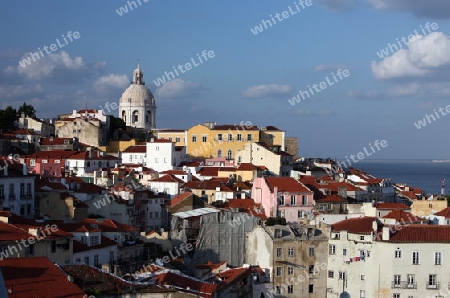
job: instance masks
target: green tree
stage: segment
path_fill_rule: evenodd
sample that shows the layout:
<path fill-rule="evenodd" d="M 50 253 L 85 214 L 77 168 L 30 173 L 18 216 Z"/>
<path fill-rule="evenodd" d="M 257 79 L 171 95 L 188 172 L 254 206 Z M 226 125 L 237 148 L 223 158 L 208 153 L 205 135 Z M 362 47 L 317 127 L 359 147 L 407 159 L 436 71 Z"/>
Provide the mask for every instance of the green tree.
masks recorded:
<path fill-rule="evenodd" d="M 26 115 L 24 116 L 32 117 L 36 117 L 36 113 L 35 109 L 32 105 L 28 105 L 24 102 L 22 106 L 20 106 L 17 113 L 18 113 L 18 116 L 21 116 L 21 113 L 23 113 Z"/>
<path fill-rule="evenodd" d="M 17 119 L 17 111 L 9 105 L 6 109 L 2 110 L 0 110 L 0 129 L 4 131 L 6 131 L 10 130 L 14 127 L 14 123 Z"/>
<path fill-rule="evenodd" d="M 112 135 L 115 130 L 118 129 L 126 129 L 126 124 L 121 118 L 115 117 L 111 115 L 107 116 L 110 117 L 110 134 Z"/>

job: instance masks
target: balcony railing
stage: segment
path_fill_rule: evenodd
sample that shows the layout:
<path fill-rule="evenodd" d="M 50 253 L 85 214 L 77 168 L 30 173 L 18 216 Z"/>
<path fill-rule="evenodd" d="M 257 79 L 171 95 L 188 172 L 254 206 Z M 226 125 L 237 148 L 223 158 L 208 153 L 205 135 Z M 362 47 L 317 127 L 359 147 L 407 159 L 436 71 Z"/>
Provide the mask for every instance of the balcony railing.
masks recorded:
<path fill-rule="evenodd" d="M 402 282 L 403 288 L 406 289 L 417 289 L 417 283 L 415 282 Z"/>
<path fill-rule="evenodd" d="M 433 284 L 431 284 L 427 282 L 426 284 L 426 288 L 429 289 L 439 290 L 440 288 L 440 284 L 441 283 L 437 282 Z"/>
<path fill-rule="evenodd" d="M 392 281 L 391 284 L 391 288 L 402 288 L 402 286 L 401 282 Z"/>

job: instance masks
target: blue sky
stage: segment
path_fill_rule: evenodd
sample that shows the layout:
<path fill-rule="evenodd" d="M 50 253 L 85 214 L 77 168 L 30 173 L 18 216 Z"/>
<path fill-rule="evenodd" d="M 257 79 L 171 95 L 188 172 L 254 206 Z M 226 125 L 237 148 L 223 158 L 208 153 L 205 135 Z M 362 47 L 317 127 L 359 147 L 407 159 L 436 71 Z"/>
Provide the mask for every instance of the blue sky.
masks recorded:
<path fill-rule="evenodd" d="M 287 135 L 299 137 L 300 155 L 308 157 L 342 157 L 358 153 L 376 140 L 386 140 L 389 145 L 368 158 L 413 158 L 450 159 L 448 131 L 450 116 L 442 116 L 418 130 L 414 124 L 440 107 L 446 108 L 450 94 L 449 71 L 450 65 L 450 2 L 446 0 L 348 0 L 312 0 L 312 5 L 255 35 L 250 30 L 276 14 L 295 7 L 294 1 L 253 0 L 239 1 L 169 1 L 135 0 L 138 7 L 131 10 L 126 1 L 34 1 L 14 0 L 3 6 L 0 21 L 0 109 L 10 105 L 17 107 L 25 101 L 34 105 L 40 117 L 51 117 L 85 107 L 98 108 L 108 102 L 117 102 L 130 81 L 132 72 L 139 61 L 146 83 L 157 99 L 157 127 L 162 128 L 187 128 L 206 121 L 229 124 L 249 121 L 258 126 L 274 125 L 287 131 Z M 175 66 L 189 62 L 204 50 L 213 50 L 216 56 L 158 88 L 152 82 Z M 292 106 L 288 100 L 315 83 L 319 84 L 339 69 L 349 69 L 349 76 Z M 79 31 L 80 37 L 25 67 L 21 67 L 18 62 L 45 45 L 49 46 L 70 31 Z M 437 24 L 438 28 L 381 59 L 376 53 L 400 39 L 420 30 L 428 22 Z M 128 5 L 128 12 L 120 16 L 115 10 Z"/>

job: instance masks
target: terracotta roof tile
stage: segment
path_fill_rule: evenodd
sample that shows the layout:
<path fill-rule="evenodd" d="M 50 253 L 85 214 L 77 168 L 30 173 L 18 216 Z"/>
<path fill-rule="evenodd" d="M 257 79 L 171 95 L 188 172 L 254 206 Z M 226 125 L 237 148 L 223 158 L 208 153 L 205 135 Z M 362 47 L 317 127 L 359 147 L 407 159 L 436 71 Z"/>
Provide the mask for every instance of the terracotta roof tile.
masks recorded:
<path fill-rule="evenodd" d="M 331 225 L 332 231 L 346 231 L 350 233 L 363 234 L 370 234 L 373 230 L 373 222 L 377 220 L 377 218 L 375 217 L 364 217 L 360 218 L 353 218 L 341 221 Z"/>
<path fill-rule="evenodd" d="M 383 210 L 386 209 L 403 209 L 407 210 L 411 209 L 411 208 L 404 204 L 400 203 L 377 203 L 376 205 L 375 203 L 375 208 Z"/>
<path fill-rule="evenodd" d="M 390 229 L 394 231 L 390 236 L 390 242 L 399 243 L 397 242 L 406 243 L 450 243 L 450 226 L 442 225 L 437 225 L 414 224 L 410 225 L 406 225 L 399 229 Z"/>
<path fill-rule="evenodd" d="M 123 152 L 124 153 L 146 153 L 146 145 L 136 145 L 134 146 L 130 146 L 126 148 Z"/>
<path fill-rule="evenodd" d="M 179 290 L 185 292 L 198 294 L 201 297 L 206 297 L 208 298 L 213 296 L 217 289 L 217 285 L 201 281 L 181 275 L 176 274 L 171 272 L 166 272 L 168 273 L 163 273 L 159 274 L 153 278 L 157 284 L 162 285 L 170 285 L 174 286 Z"/>
<path fill-rule="evenodd" d="M 76 285 L 68 281 L 67 276 L 47 258 L 43 257 L 29 258 L 17 258 L 5 259 L 0 261 L 0 267 L 8 293 L 8 297 L 12 298 L 35 297 L 57 298 L 66 297 L 81 298 L 86 297 L 85 293 Z"/>
<path fill-rule="evenodd" d="M 178 183 L 185 183 L 184 181 L 171 174 L 167 175 L 160 177 L 149 181 L 152 182 L 164 182 L 169 183 L 167 182 Z"/>
<path fill-rule="evenodd" d="M 450 218 L 450 207 L 448 207 L 434 214 L 436 216 L 442 216 L 447 219 L 448 218 Z"/>
<path fill-rule="evenodd" d="M 278 187 L 278 192 L 311 192 L 311 190 L 309 189 L 303 184 L 297 180 L 291 177 L 264 177 L 264 178 L 270 189 L 272 193 L 273 192 L 275 187 Z"/>
<path fill-rule="evenodd" d="M 382 217 L 385 218 L 389 218 L 394 219 L 398 222 L 400 222 L 404 224 L 419 223 L 426 223 L 429 221 L 426 219 L 415 216 L 411 213 L 400 209 L 395 209 L 390 212 L 384 216 Z"/>
<path fill-rule="evenodd" d="M 116 246 L 119 244 L 118 243 L 104 236 L 101 236 L 101 243 L 97 245 L 89 246 L 80 242 L 76 240 L 73 241 L 73 253 L 77 253 L 91 250 L 103 248 L 112 246 Z"/>

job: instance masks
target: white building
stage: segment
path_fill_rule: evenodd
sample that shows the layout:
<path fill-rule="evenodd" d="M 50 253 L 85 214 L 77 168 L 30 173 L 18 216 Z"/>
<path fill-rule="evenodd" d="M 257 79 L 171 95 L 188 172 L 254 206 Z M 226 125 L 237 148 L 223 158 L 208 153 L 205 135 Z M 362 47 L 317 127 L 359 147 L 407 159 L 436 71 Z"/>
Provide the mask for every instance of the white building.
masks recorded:
<path fill-rule="evenodd" d="M 40 119 L 27 116 L 25 116 L 23 112 L 17 122 L 18 128 L 23 129 L 28 129 L 32 130 L 36 133 L 41 135 L 45 137 L 49 137 L 55 133 L 55 128 L 53 124 L 49 123 L 46 122 Z"/>
<path fill-rule="evenodd" d="M 169 174 L 152 180 L 148 182 L 149 186 L 153 192 L 158 193 L 165 193 L 171 196 L 171 198 L 172 198 L 179 194 L 180 187 L 186 183 L 182 180 L 178 178 L 171 174 Z"/>
<path fill-rule="evenodd" d="M 186 157 L 186 153 L 184 145 L 181 147 L 175 146 L 175 143 L 171 141 L 163 139 L 152 139 L 146 145 L 147 162 L 146 166 L 160 172 L 169 170 L 173 170 L 180 162 L 184 161 Z"/>
<path fill-rule="evenodd" d="M 327 297 L 338 297 L 344 292 L 348 293 L 350 297 L 392 297 L 396 298 L 407 297 L 423 298 L 428 297 L 449 297 L 450 268 L 443 261 L 450 257 L 450 226 L 409 224 L 411 225 L 384 225 L 374 217 L 365 217 L 346 220 L 332 225 L 329 243 Z"/>
<path fill-rule="evenodd" d="M 150 89 L 146 87 L 143 78 L 143 73 L 138 64 L 133 74 L 133 80 L 128 88 L 123 93 L 119 103 L 119 116 L 126 124 L 126 126 L 137 128 L 152 129 L 156 129 L 156 108 L 155 99 Z"/>
<path fill-rule="evenodd" d="M 144 145 L 138 145 L 134 146 L 130 146 L 123 151 L 121 156 L 123 164 L 139 164 L 145 166 L 147 161 L 146 146 Z"/>
<path fill-rule="evenodd" d="M 66 168 L 68 172 L 72 171 L 78 176 L 82 176 L 86 173 L 92 173 L 100 168 L 114 168 L 121 163 L 121 159 L 110 155 L 108 155 L 104 152 L 96 151 L 87 151 L 85 152 L 81 152 L 77 154 L 71 156 L 67 159 L 66 164 Z"/>
<path fill-rule="evenodd" d="M 6 210 L 24 217 L 30 218 L 34 218 L 35 194 L 35 177 L 28 175 L 28 170 L 26 164 L 13 163 L 13 160 L 0 160 L 0 203 L 2 206 L 2 210 Z"/>

